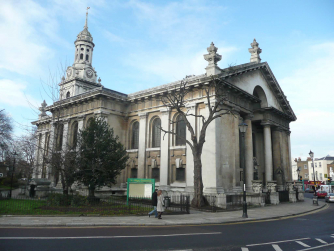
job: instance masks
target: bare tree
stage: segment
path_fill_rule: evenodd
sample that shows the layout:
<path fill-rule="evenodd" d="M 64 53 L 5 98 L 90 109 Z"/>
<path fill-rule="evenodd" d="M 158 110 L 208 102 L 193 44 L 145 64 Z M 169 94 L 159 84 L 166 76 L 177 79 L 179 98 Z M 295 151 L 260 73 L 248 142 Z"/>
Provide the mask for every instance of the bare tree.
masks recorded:
<path fill-rule="evenodd" d="M 163 128 L 159 128 L 166 134 L 171 134 L 183 139 L 190 147 L 193 155 L 194 167 L 194 198 L 192 201 L 192 206 L 196 207 L 200 207 L 206 204 L 205 198 L 203 196 L 202 166 L 202 162 L 201 158 L 206 136 L 206 131 L 210 123 L 214 120 L 221 117 L 226 114 L 234 114 L 233 109 L 229 108 L 225 105 L 227 98 L 224 92 L 223 85 L 224 80 L 219 78 L 211 77 L 211 81 L 208 84 L 201 87 L 205 93 L 205 96 L 207 104 L 207 116 L 190 113 L 186 106 L 189 97 L 188 95 L 194 88 L 188 83 L 187 79 L 182 80 L 179 85 L 175 85 L 174 89 L 168 89 L 165 95 L 160 98 L 164 106 L 179 113 L 182 117 L 190 134 L 190 140 L 183 138 L 174 131 L 172 130 L 166 130 Z M 194 117 L 201 120 L 201 127 L 198 135 L 196 132 L 194 126 L 189 121 L 189 117 Z M 170 121 L 170 123 L 176 123 L 178 122 Z"/>
<path fill-rule="evenodd" d="M 5 153 L 9 150 L 10 144 L 11 139 L 12 141 L 12 137 L 13 127 L 11 118 L 6 114 L 4 109 L 2 110 L 0 110 L 0 147 L 1 155 L 0 157 L 2 160 L 3 161 L 5 157 Z"/>

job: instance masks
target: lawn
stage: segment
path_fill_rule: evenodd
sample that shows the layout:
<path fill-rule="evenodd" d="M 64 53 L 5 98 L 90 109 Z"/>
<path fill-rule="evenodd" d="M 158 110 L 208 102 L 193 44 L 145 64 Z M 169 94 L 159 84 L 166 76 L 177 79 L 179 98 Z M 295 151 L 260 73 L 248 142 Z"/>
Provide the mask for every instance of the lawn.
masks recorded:
<path fill-rule="evenodd" d="M 0 215 L 62 215 L 67 214 L 86 215 L 90 214 L 107 215 L 141 215 L 147 214 L 147 212 L 151 210 L 151 206 L 143 205 L 139 204 L 127 206 L 128 205 L 122 204 L 108 203 L 108 201 L 102 201 L 97 205 L 87 205 L 75 207 L 73 206 L 49 206 L 46 200 L 24 199 L 11 199 L 7 200 L 0 200 Z"/>

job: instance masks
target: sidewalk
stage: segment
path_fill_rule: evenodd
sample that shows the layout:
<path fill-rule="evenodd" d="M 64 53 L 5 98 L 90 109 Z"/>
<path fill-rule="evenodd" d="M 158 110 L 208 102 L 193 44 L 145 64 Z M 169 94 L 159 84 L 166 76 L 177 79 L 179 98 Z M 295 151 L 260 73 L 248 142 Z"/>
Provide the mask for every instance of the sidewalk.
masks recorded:
<path fill-rule="evenodd" d="M 9 226 L 34 227 L 53 227 L 60 226 L 73 227 L 96 226 L 153 226 L 176 225 L 185 225 L 208 224 L 227 223 L 260 220 L 270 219 L 296 215 L 309 212 L 323 208 L 327 204 L 323 201 L 319 199 L 319 206 L 312 205 L 312 199 L 306 198 L 304 202 L 290 203 L 284 203 L 274 206 L 270 206 L 248 209 L 248 219 L 242 218 L 242 210 L 237 211 L 213 213 L 193 211 L 189 214 L 177 215 L 163 215 L 163 219 L 159 220 L 153 217 L 143 216 L 106 217 L 88 216 L 81 217 L 65 216 L 19 216 L 0 216 L 0 227 Z"/>

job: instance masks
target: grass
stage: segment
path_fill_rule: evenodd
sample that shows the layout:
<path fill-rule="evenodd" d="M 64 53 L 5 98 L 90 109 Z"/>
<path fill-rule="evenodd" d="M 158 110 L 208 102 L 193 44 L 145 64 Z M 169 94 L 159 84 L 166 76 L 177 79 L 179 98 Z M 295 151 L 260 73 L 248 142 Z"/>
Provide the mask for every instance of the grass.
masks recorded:
<path fill-rule="evenodd" d="M 77 207 L 67 206 L 48 206 L 46 200 L 22 199 L 10 199 L 8 200 L 0 200 L 0 215 L 53 215 L 76 214 L 90 215 L 92 214 L 120 216 L 123 215 L 142 215 L 146 214 L 152 208 L 139 205 L 132 205 L 129 207 L 124 204 L 114 205 L 116 204 L 109 204 L 106 202 L 102 202 L 96 206 L 90 205 L 81 206 Z"/>

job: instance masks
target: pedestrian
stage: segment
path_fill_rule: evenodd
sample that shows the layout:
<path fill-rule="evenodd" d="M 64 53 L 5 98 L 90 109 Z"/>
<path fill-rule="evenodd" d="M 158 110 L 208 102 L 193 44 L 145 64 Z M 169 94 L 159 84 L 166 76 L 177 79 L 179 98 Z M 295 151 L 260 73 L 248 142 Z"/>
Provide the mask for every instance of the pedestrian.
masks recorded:
<path fill-rule="evenodd" d="M 160 189 L 157 193 L 157 207 L 158 215 L 158 219 L 162 219 L 161 217 L 164 211 L 164 208 L 163 195 L 161 190 Z"/>
<path fill-rule="evenodd" d="M 155 214 L 155 218 L 159 217 L 158 216 L 157 207 L 157 193 L 158 189 L 155 189 L 155 190 L 152 195 L 152 206 L 155 208 L 149 213 L 148 214 L 149 218 L 154 212 Z"/>

